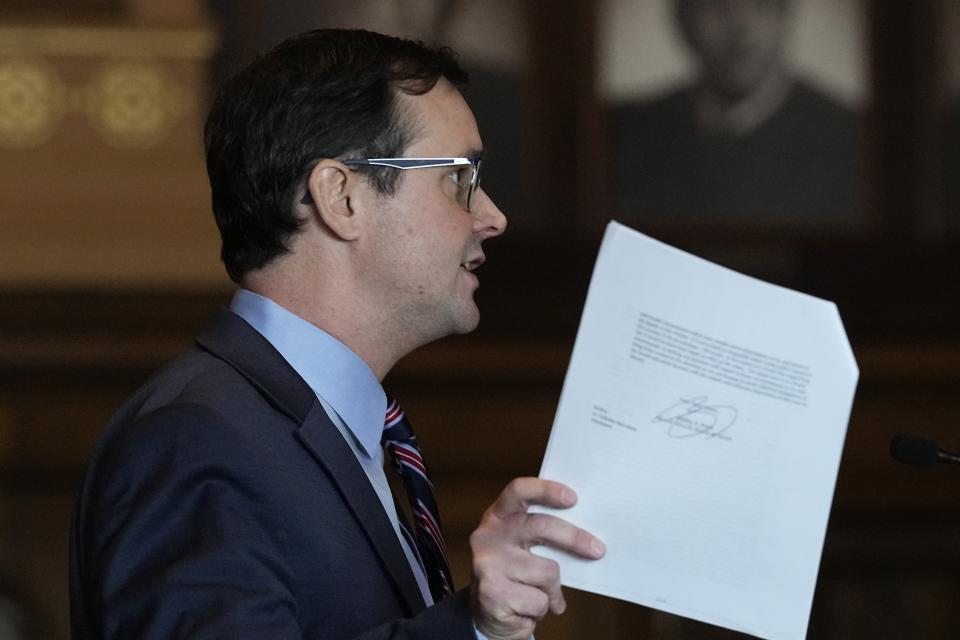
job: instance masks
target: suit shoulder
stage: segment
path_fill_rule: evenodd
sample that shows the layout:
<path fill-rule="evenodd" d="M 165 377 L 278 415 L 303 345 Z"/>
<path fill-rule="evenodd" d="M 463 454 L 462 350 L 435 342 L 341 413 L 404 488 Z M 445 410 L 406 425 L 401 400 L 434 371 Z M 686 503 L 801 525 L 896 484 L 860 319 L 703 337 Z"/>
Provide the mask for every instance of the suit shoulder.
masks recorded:
<path fill-rule="evenodd" d="M 196 452 L 203 452 L 203 460 L 226 462 L 227 457 L 238 463 L 263 457 L 262 452 L 272 450 L 265 443 L 289 435 L 297 426 L 295 422 L 271 404 L 251 382 L 229 364 L 199 349 L 193 349 L 161 369 L 124 403 L 106 426 L 89 465 L 93 473 L 138 465 L 138 460 L 154 462 L 164 456 L 181 456 L 180 462 L 188 462 Z"/>
<path fill-rule="evenodd" d="M 257 387 L 234 367 L 221 359 L 195 347 L 168 364 L 156 373 L 129 398 L 114 415 L 107 427 L 108 432 L 114 425 L 134 422 L 152 413 L 177 407 L 194 412 L 203 411 L 209 416 L 218 415 L 227 421 L 236 418 L 242 418 L 245 414 L 262 412 L 277 413 L 270 401 Z"/>

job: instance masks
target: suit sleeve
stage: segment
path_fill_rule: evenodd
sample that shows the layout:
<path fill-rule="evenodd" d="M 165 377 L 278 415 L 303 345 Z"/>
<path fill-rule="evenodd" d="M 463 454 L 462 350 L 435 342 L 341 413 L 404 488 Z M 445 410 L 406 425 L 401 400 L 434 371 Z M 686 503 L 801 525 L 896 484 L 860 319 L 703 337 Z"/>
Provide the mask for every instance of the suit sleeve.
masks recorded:
<path fill-rule="evenodd" d="M 304 638 L 299 623 L 299 607 L 308 606 L 295 596 L 294 568 L 288 563 L 287 540 L 277 508 L 263 488 L 256 446 L 239 439 L 218 414 L 200 406 L 176 405 L 159 410 L 136 421 L 109 442 L 87 482 L 86 508 L 82 521 L 83 591 L 93 638 Z M 459 593 L 413 618 L 397 620 L 362 633 L 356 640 L 475 640 L 466 593 Z"/>
<path fill-rule="evenodd" d="M 469 590 L 465 588 L 448 597 L 412 618 L 399 620 L 370 630 L 350 640 L 417 640 L 421 639 L 470 640 L 477 640 L 478 636 L 473 625 L 469 602 Z"/>

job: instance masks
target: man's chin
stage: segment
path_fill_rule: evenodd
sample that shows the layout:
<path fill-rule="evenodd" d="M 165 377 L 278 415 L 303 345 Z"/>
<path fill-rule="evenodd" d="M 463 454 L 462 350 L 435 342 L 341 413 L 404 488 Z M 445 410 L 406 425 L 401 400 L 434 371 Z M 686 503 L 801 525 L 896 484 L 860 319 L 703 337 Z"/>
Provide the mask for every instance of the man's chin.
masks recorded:
<path fill-rule="evenodd" d="M 479 312 L 477 312 L 469 319 L 464 319 L 455 330 L 455 333 L 460 334 L 467 334 L 472 332 L 478 327 L 480 319 Z"/>
<path fill-rule="evenodd" d="M 455 321 L 452 333 L 457 334 L 467 334 L 475 330 L 479 324 L 480 318 L 480 314 L 479 309 L 472 299 L 465 308 L 461 309 Z"/>

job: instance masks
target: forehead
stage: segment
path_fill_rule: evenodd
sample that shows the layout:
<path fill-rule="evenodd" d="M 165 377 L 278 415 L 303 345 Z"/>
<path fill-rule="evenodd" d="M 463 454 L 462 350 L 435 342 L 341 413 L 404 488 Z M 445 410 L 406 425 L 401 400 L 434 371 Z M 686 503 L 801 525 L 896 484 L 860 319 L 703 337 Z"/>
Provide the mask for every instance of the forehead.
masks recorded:
<path fill-rule="evenodd" d="M 427 93 L 420 95 L 399 94 L 399 99 L 406 117 L 410 118 L 414 135 L 412 142 L 405 151 L 406 155 L 424 157 L 458 157 L 482 149 L 482 143 L 474 115 L 459 91 L 446 79 L 440 78 L 436 85 Z"/>

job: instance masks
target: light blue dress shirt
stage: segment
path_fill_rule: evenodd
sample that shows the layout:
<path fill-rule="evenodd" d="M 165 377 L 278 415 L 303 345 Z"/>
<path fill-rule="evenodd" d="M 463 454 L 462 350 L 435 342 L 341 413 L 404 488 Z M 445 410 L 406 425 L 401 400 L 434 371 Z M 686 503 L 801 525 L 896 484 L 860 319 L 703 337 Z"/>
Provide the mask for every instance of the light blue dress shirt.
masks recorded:
<path fill-rule="evenodd" d="M 366 363 L 345 345 L 319 328 L 270 300 L 247 290 L 239 289 L 234 296 L 230 308 L 263 336 L 308 384 L 317 396 L 322 406 L 353 452 L 368 478 L 397 534 L 422 594 L 428 606 L 433 604 L 428 582 L 415 553 L 401 532 L 395 505 L 384 470 L 384 459 L 381 438 L 387 402 L 385 393 L 378 379 Z"/>
<path fill-rule="evenodd" d="M 397 535 L 427 606 L 434 604 L 428 582 L 416 551 L 401 532 L 395 505 L 384 470 L 384 459 L 381 438 L 387 403 L 386 395 L 378 379 L 366 363 L 343 343 L 307 321 L 265 297 L 244 289 L 238 289 L 231 302 L 230 309 L 254 328 L 270 343 L 315 392 L 323 408 L 352 450 L 378 497 Z M 488 640 L 481 632 L 475 629 L 478 640 Z"/>

